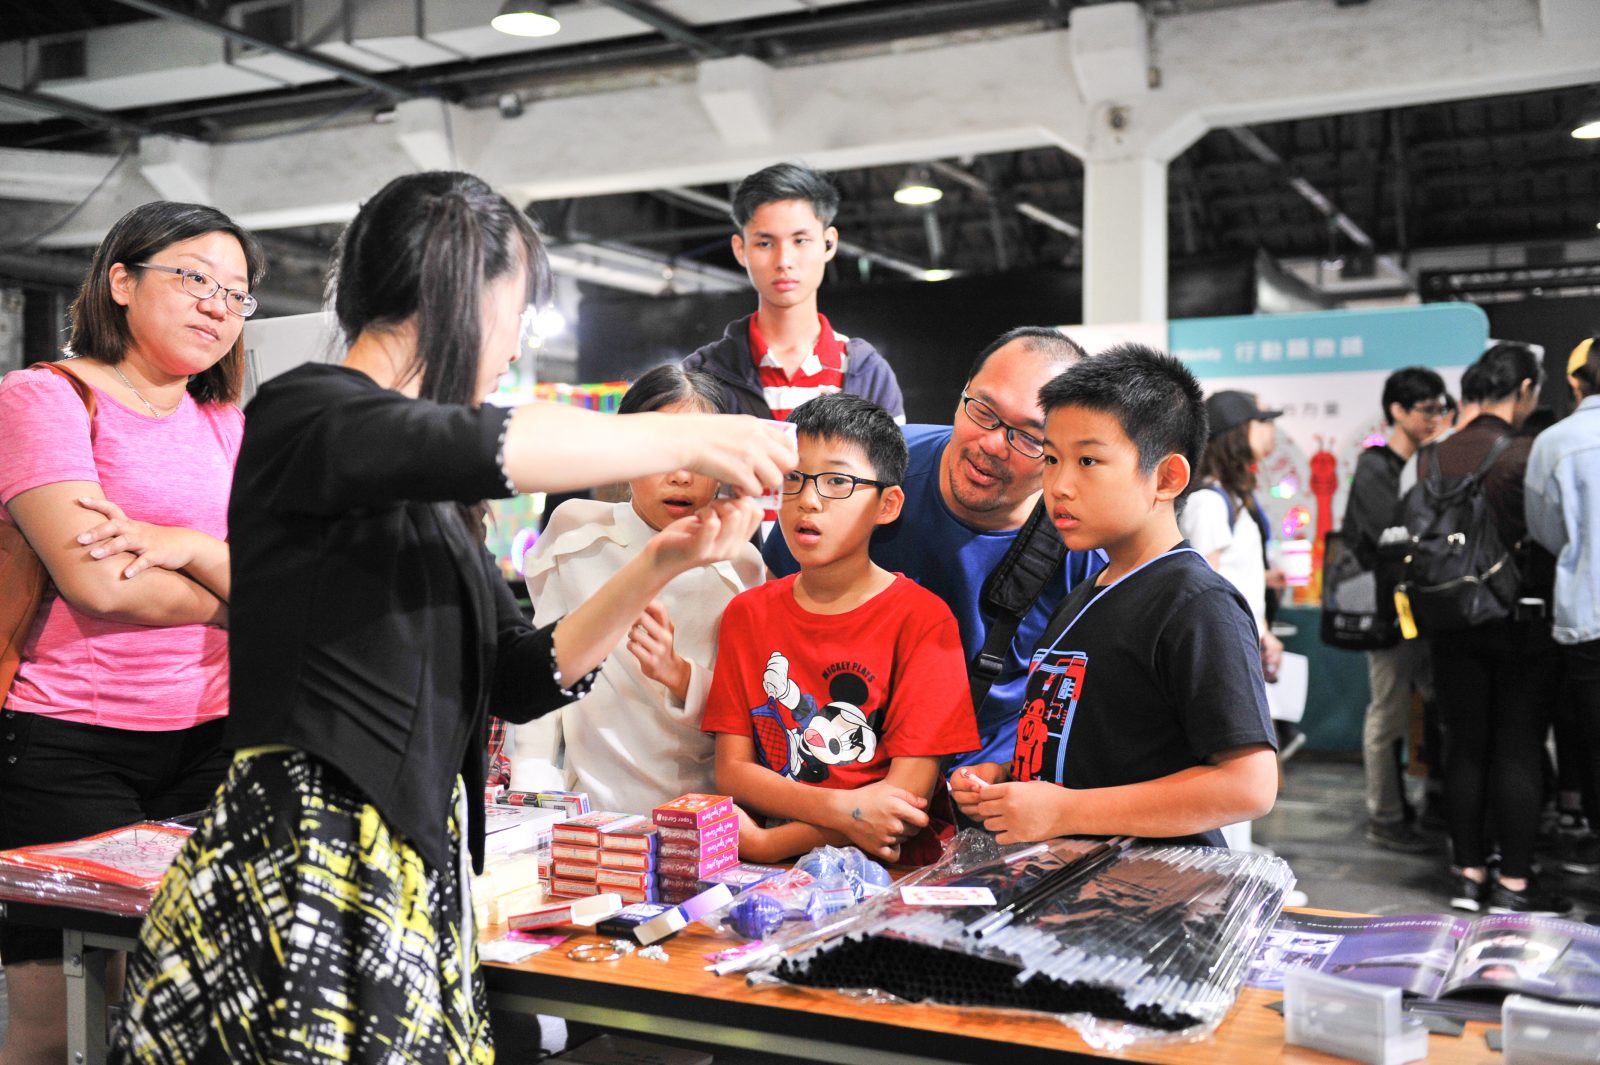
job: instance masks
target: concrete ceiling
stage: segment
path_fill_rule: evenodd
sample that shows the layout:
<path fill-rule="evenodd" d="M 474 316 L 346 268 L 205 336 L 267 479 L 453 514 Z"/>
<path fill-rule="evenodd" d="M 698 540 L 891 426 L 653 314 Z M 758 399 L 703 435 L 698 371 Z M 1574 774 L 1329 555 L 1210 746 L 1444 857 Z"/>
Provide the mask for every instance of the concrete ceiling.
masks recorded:
<path fill-rule="evenodd" d="M 74 255 L 131 205 L 161 194 L 210 201 L 273 237 L 276 282 L 285 308 L 314 302 L 325 251 L 361 196 L 398 172 L 442 165 L 477 171 L 531 205 L 571 275 L 642 291 L 716 289 L 738 284 L 717 205 L 739 175 L 779 158 L 800 158 L 835 171 L 846 201 L 839 221 L 845 237 L 862 251 L 836 268 L 849 280 L 898 279 L 926 267 L 985 272 L 1076 261 L 1083 255 L 1085 163 L 1137 154 L 1166 162 L 1167 246 L 1174 259 L 1262 251 L 1286 261 L 1344 258 L 1352 278 L 1370 265 L 1468 247 L 1600 258 L 1600 146 L 1567 136 L 1575 116 L 1600 103 L 1600 5 L 1589 0 L 1147 0 L 1143 42 L 1103 32 L 1078 0 L 583 0 L 557 5 L 563 32 L 531 43 L 486 28 L 499 0 L 0 1 L 0 274 L 48 281 L 46 255 Z M 932 210 L 905 209 L 891 200 L 908 162 L 934 162 L 946 197 Z M 1397 287 L 1400 276 L 1376 267 L 1370 288 Z"/>

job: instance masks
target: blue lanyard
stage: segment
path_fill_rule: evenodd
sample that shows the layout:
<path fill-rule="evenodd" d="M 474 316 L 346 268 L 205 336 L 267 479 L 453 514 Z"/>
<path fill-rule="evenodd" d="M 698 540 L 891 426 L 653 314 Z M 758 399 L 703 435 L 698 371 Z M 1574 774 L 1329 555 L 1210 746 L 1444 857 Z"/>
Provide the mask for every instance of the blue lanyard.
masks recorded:
<path fill-rule="evenodd" d="M 1177 547 L 1149 560 L 1110 584 L 1092 597 L 1062 631 L 1048 648 L 1046 653 L 1053 653 L 1057 650 L 1059 643 L 1072 629 L 1090 608 L 1107 597 L 1112 590 L 1142 570 L 1163 559 L 1183 553 L 1200 554 L 1197 550 L 1191 547 Z"/>
<path fill-rule="evenodd" d="M 1119 585 L 1147 567 L 1168 557 L 1187 552 L 1199 555 L 1198 551 L 1190 547 L 1178 547 L 1159 555 L 1119 578 L 1093 596 L 1055 639 L 1044 654 L 1049 655 L 1057 653 L 1059 644 L 1091 607 L 1105 598 Z M 1063 781 L 1065 776 L 1065 764 L 1069 738 L 1076 714 L 1075 708 L 1062 722 L 1055 752 L 1055 778 L 1058 783 Z"/>

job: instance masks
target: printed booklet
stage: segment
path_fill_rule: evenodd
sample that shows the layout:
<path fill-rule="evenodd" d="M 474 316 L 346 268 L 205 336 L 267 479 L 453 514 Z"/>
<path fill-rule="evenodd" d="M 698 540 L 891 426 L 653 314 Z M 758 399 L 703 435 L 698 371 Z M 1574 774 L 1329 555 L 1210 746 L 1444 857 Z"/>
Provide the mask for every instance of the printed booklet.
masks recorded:
<path fill-rule="evenodd" d="M 1497 1018 L 1500 998 L 1513 992 L 1571 1004 L 1600 1005 L 1600 926 L 1530 914 L 1487 915 L 1469 919 L 1443 914 L 1384 917 L 1336 917 L 1286 913 L 1281 915 L 1252 962 L 1245 981 L 1252 986 L 1282 990 L 1285 973 L 1294 969 L 1309 969 L 1358 981 L 1396 988 L 1426 1004 L 1451 999 L 1435 1008 L 1417 1004 L 1423 1011 L 1472 1016 L 1491 1011 Z"/>

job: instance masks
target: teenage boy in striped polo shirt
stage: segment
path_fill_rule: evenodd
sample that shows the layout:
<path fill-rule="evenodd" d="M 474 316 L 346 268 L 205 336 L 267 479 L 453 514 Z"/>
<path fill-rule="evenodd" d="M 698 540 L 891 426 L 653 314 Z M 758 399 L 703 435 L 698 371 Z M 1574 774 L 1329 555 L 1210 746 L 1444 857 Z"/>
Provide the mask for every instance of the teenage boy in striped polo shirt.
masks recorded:
<path fill-rule="evenodd" d="M 738 231 L 731 237 L 734 255 L 747 271 L 759 299 L 756 313 L 728 324 L 723 337 L 698 349 L 684 360 L 683 368 L 706 371 L 723 383 L 730 411 L 786 420 L 789 412 L 814 396 L 844 391 L 873 401 L 903 424 L 905 420 L 901 391 L 892 368 L 865 340 L 839 335 L 817 309 L 817 291 L 838 246 L 838 232 L 831 224 L 839 205 L 839 192 L 825 176 L 795 163 L 779 163 L 747 176 L 736 189 L 731 214 Z"/>

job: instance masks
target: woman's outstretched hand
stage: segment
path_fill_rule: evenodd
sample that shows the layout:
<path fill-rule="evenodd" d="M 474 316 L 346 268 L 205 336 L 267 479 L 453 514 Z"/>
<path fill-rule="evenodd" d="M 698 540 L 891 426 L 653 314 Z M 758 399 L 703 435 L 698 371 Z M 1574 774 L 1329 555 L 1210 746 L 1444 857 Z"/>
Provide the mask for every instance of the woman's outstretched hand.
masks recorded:
<path fill-rule="evenodd" d="M 785 474 L 798 463 L 798 455 L 793 435 L 782 423 L 746 415 L 672 414 L 672 432 L 680 437 L 687 449 L 684 455 L 683 467 L 715 478 L 745 497 L 779 492 Z"/>
<path fill-rule="evenodd" d="M 717 499 L 693 514 L 675 521 L 653 536 L 646 546 L 654 564 L 674 573 L 733 558 L 750 539 L 761 520 L 762 511 L 755 499 L 745 498 L 735 500 Z"/>

